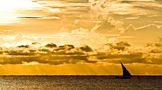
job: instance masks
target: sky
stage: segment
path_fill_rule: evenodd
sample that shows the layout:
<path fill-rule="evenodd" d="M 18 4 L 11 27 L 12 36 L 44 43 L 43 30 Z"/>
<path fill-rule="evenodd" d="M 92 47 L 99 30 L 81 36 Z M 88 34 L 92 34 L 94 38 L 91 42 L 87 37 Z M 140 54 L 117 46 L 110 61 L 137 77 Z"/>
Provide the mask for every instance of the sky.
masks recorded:
<path fill-rule="evenodd" d="M 7 46 L 13 46 L 17 44 L 29 44 L 32 42 L 39 42 L 46 43 L 53 42 L 60 45 L 63 44 L 73 44 L 77 46 L 84 44 L 89 45 L 95 48 L 110 42 L 110 43 L 120 41 L 126 41 L 132 45 L 137 46 L 143 46 L 147 43 L 154 42 L 158 41 L 158 38 L 162 36 L 162 2 L 159 0 L 20 0 L 0 0 L 0 45 Z"/>
<path fill-rule="evenodd" d="M 45 45 L 48 43 L 54 43 L 58 45 L 71 44 L 75 46 L 75 47 L 85 45 L 89 46 L 95 51 L 90 53 L 94 54 L 96 49 L 101 53 L 103 48 L 106 51 L 102 54 L 111 53 L 116 53 L 117 57 L 120 52 L 116 51 L 109 52 L 105 49 L 104 44 L 114 46 L 110 43 L 116 43 L 115 44 L 120 41 L 128 42 L 132 46 L 126 51 L 121 52 L 121 54 L 133 53 L 135 58 L 131 57 L 131 59 L 125 60 L 127 62 L 131 62 L 127 64 L 129 70 L 135 72 L 132 74 L 147 74 L 145 75 L 157 74 L 157 75 L 161 74 L 161 43 L 156 43 L 162 35 L 162 0 L 0 0 L 0 46 L 0 50 L 8 50 L 5 48 L 1 48 L 2 47 L 12 47 L 20 45 L 32 45 L 32 42 L 37 42 Z M 73 73 L 73 70 L 82 73 L 82 65 L 85 65 L 87 69 L 86 74 L 102 74 L 113 73 L 108 71 L 112 71 L 111 68 L 116 69 L 116 66 L 112 66 L 117 61 L 111 58 L 111 60 L 106 60 L 109 62 L 104 62 L 104 57 L 103 61 L 92 64 L 77 64 L 73 66 L 68 65 L 64 67 L 67 72 Z M 22 68 L 18 66 L 18 70 L 13 70 L 13 67 L 9 66 L 9 68 L 4 68 L 0 64 L 0 68 L 5 71 L 10 72 L 9 70 L 15 71 L 17 73 L 19 73 L 19 68 Z M 139 57 L 141 64 L 136 61 L 136 53 L 139 54 L 138 52 L 142 52 L 143 57 Z M 149 45 L 152 47 L 146 47 L 146 43 L 153 43 L 156 47 Z M 59 71 L 60 67 L 56 66 L 55 70 L 48 69 L 48 70 L 53 71 Z M 95 59 L 92 55 L 88 60 Z M 38 73 L 45 73 L 47 69 L 43 69 L 44 71 Z M 1 56 L 2 62 L 7 60 L 3 60 L 5 58 Z M 9 48 L 12 53 L 13 48 Z M 35 62 L 32 62 L 28 64 L 35 64 Z M 136 70 L 133 66 L 137 66 Z M 34 72 L 28 72 L 30 73 L 35 73 L 35 69 Z M 24 62 L 25 65 L 29 63 Z M 51 67 L 45 66 L 49 69 Z M 28 70 L 32 68 L 27 67 Z M 18 48 L 14 49 L 18 51 Z M 37 61 L 36 64 L 40 64 Z M 4 72 L 0 72 L 1 75 Z M 141 48 L 143 46 L 146 48 Z M 10 59 L 11 61 L 10 57 L 6 57 Z M 154 63 L 152 65 L 149 63 Z M 118 67 L 118 72 L 120 69 Z M 76 67 L 76 70 L 73 68 Z M 16 59 L 18 60 L 18 56 Z M 40 67 L 44 68 L 44 66 Z"/>

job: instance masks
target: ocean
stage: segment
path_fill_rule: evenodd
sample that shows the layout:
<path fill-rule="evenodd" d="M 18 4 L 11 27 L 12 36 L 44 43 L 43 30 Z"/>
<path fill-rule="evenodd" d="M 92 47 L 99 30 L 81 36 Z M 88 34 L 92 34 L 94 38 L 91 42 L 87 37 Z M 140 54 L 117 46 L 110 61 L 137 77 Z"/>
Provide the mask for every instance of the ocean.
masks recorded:
<path fill-rule="evenodd" d="M 161 76 L 157 76 L 155 77 L 153 76 L 149 76 L 133 77 L 130 79 L 122 79 L 116 78 L 112 76 L 1 76 L 0 79 L 0 89 L 3 90 L 161 90 L 162 88 L 162 78 Z"/>

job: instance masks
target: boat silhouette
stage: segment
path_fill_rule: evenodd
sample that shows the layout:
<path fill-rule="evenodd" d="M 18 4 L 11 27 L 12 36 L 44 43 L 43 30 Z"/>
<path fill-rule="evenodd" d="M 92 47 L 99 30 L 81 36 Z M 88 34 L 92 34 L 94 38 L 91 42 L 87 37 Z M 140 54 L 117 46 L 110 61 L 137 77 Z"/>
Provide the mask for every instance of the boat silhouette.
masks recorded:
<path fill-rule="evenodd" d="M 127 79 L 131 78 L 132 76 L 130 73 L 122 63 L 121 61 L 121 64 L 123 72 L 122 78 Z"/>
<path fill-rule="evenodd" d="M 122 67 L 122 76 L 116 77 L 118 78 L 125 79 L 129 79 L 133 76 L 131 74 L 126 68 L 123 64 L 124 63 L 120 62 Z"/>

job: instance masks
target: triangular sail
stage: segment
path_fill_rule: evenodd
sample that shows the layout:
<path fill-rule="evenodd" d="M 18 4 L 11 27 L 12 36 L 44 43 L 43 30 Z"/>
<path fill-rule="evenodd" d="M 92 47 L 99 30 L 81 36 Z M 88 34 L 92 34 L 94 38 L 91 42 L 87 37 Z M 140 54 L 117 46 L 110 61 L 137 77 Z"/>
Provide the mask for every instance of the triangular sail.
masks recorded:
<path fill-rule="evenodd" d="M 130 73 L 122 63 L 121 64 L 123 72 L 123 78 L 131 78 L 132 75 Z"/>

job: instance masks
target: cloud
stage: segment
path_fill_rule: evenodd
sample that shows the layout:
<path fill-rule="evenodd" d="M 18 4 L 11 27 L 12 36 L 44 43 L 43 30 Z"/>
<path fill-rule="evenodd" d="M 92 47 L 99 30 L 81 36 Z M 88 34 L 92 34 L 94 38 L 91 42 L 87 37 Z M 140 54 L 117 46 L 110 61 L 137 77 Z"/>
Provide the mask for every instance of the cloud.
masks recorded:
<path fill-rule="evenodd" d="M 67 44 L 59 46 L 55 45 L 57 44 L 50 43 L 43 46 L 36 48 L 33 46 L 37 44 L 28 44 L 23 42 L 20 46 L 8 48 L 1 48 L 0 51 L 1 56 L 0 59 L 0 64 L 23 64 L 27 65 L 36 64 L 47 64 L 58 65 L 69 64 L 86 63 L 95 63 L 103 65 L 100 63 L 118 63 L 121 61 L 124 63 L 132 63 L 157 64 L 161 64 L 161 58 L 162 53 L 160 52 L 157 53 L 146 50 L 147 48 L 146 46 L 145 48 L 139 47 L 141 48 L 130 47 L 130 44 L 126 42 L 109 43 L 107 44 L 106 45 L 111 48 L 109 48 L 102 50 L 101 48 L 97 49 L 93 49 L 90 47 L 86 45 L 87 46 L 76 47 L 73 45 Z M 155 50 L 153 47 L 152 50 Z M 17 36 L 21 36 L 22 37 L 23 36 L 19 35 Z M 5 53 L 5 55 L 2 54 Z M 104 48 L 106 47 L 101 47 Z M 8 55 L 9 57 L 6 56 Z"/>
<path fill-rule="evenodd" d="M 162 30 L 161 26 L 153 24 L 149 24 L 144 26 L 139 27 L 135 27 L 135 26 L 131 24 L 127 26 L 125 30 L 121 33 L 118 31 L 121 31 L 117 29 L 118 32 L 114 32 L 115 27 L 116 29 L 115 25 L 112 25 L 112 28 L 110 28 L 111 26 L 110 22 L 106 21 L 105 22 L 105 23 L 98 24 L 98 28 L 97 26 L 92 29 L 88 29 L 80 28 L 72 30 L 71 31 L 71 32 L 60 32 L 48 35 L 44 34 L 41 35 L 27 34 L 20 33 L 11 35 L 7 35 L 7 33 L 1 37 L 1 45 L 4 46 L 10 45 L 11 46 L 23 44 L 32 44 L 32 42 L 41 42 L 42 44 L 43 45 L 50 42 L 56 43 L 58 45 L 71 44 L 77 46 L 85 45 L 89 45 L 90 47 L 97 48 L 109 42 L 109 43 L 119 41 L 127 41 L 134 45 L 144 45 L 149 42 L 154 42 L 159 39 L 157 38 L 161 36 Z M 99 33 L 99 32 L 103 32 L 104 33 Z M 105 27 L 107 28 L 102 28 Z M 105 31 L 106 29 L 107 31 Z M 15 31 L 14 33 L 16 33 Z M 107 34 L 105 33 L 107 32 Z"/>
<path fill-rule="evenodd" d="M 15 30 L 13 27 L 13 31 L 19 31 L 26 34 L 21 39 L 15 38 L 14 39 L 15 35 L 8 35 L 7 33 L 1 32 L 4 35 L 2 43 L 7 42 L 8 44 L 10 40 L 11 43 L 16 42 L 26 42 L 30 41 L 32 42 L 36 41 L 46 43 L 48 43 L 48 41 L 53 42 L 60 45 L 66 43 L 74 44 L 75 45 L 86 44 L 90 45 L 93 47 L 101 46 L 100 45 L 110 41 L 114 42 L 118 39 L 130 38 L 131 42 L 133 37 L 138 37 L 138 35 L 142 36 L 142 33 L 146 33 L 147 32 L 143 29 L 147 29 L 148 28 L 144 27 L 145 25 L 154 22 L 155 17 L 150 17 L 152 15 L 158 15 L 160 11 L 158 11 L 161 7 L 161 5 L 154 1 L 146 0 L 142 1 L 140 0 L 136 1 L 132 0 L 114 0 L 116 1 L 108 0 L 64 0 L 60 1 L 56 0 L 35 0 L 33 1 L 39 5 L 39 7 L 29 10 L 21 11 L 23 14 L 18 17 L 18 18 L 22 20 L 24 27 L 16 28 Z M 147 7 L 151 7 L 155 8 L 155 11 L 146 8 L 142 8 L 146 6 Z M 32 37 L 28 36 L 26 32 L 31 33 Z M 136 24 L 140 24 L 143 25 L 139 28 L 135 28 L 140 25 Z M 133 35 L 133 33 L 138 33 L 137 32 L 141 34 L 136 35 L 138 34 Z M 129 24 L 134 26 L 131 26 L 127 27 Z M 46 36 L 45 33 L 49 33 Z M 138 30 L 141 28 L 143 30 Z M 41 33 L 43 35 L 38 35 Z M 66 29 L 61 29 L 61 28 L 65 28 Z M 140 39 L 141 43 L 143 42 Z M 125 29 L 124 27 L 126 27 L 126 31 Z M 158 35 L 159 37 L 159 33 L 157 33 Z M 155 20 L 159 20 L 160 22 L 160 19 Z M 153 28 L 154 30 L 154 27 L 150 27 Z M 147 30 L 150 31 L 152 30 Z M 33 33 L 38 33 L 36 34 Z"/>
<path fill-rule="evenodd" d="M 122 22 L 127 23 L 127 21 L 121 19 L 125 18 L 128 19 L 132 19 L 133 16 L 134 17 L 139 17 L 137 18 L 133 18 L 133 19 L 137 19 L 138 20 L 143 18 L 143 16 L 148 17 L 154 17 L 154 18 L 158 16 L 160 17 L 161 15 L 161 11 L 160 13 L 161 7 L 162 5 L 154 0 L 135 0 L 137 1 L 131 0 L 117 0 L 113 1 L 109 0 L 93 0 L 89 1 L 93 4 L 94 3 L 96 4 L 91 6 L 92 10 L 94 10 L 94 12 L 96 16 L 97 17 L 102 16 L 107 19 L 109 18 L 107 17 L 112 17 L 117 20 L 120 21 L 124 21 Z M 122 17 L 117 19 L 115 18 L 117 18 L 116 16 Z M 104 6 L 104 7 L 101 6 L 105 5 Z M 99 13 L 96 13 L 97 12 Z"/>
<path fill-rule="evenodd" d="M 132 43 L 136 45 L 143 45 L 150 42 L 154 42 L 158 40 L 158 38 L 162 36 L 162 27 L 158 25 L 154 24 L 149 24 L 144 26 L 138 27 L 133 26 L 135 25 L 129 25 L 123 34 L 120 35 L 123 36 L 127 36 L 132 38 L 128 39 L 122 39 L 120 40 L 125 40 Z"/>
<path fill-rule="evenodd" d="M 19 17 L 17 18 L 26 19 L 44 19 L 48 20 L 46 19 L 55 20 L 59 20 L 60 18 L 61 17 L 53 16 L 43 16 L 45 17 L 41 16 L 43 17 L 35 16 L 29 16 L 27 17 Z"/>
<path fill-rule="evenodd" d="M 123 22 L 116 20 L 112 18 L 108 18 L 110 19 L 106 19 L 102 21 L 101 22 L 96 24 L 92 29 L 92 31 L 93 31 L 106 34 L 108 35 L 112 34 L 110 35 L 116 34 L 120 34 L 120 33 L 123 29 Z"/>
<path fill-rule="evenodd" d="M 105 41 L 106 43 L 106 37 L 105 37 L 102 35 L 95 32 L 91 32 L 90 30 L 81 28 L 80 29 L 72 30 L 71 33 L 63 32 L 65 33 L 61 32 L 56 34 L 55 36 L 58 36 L 58 40 L 57 38 L 58 44 L 60 41 L 60 44 L 61 44 L 60 40 L 61 41 L 64 43 L 67 43 L 72 44 L 77 46 L 84 45 L 90 45 L 92 47 L 96 47 L 94 48 L 101 46 Z"/>
<path fill-rule="evenodd" d="M 85 45 L 89 45 L 91 47 L 95 48 L 99 47 L 109 40 L 108 39 L 107 37 L 102 35 L 102 34 L 97 33 L 87 29 L 81 28 L 77 28 L 79 29 L 75 29 L 70 32 L 60 32 L 48 35 L 44 34 L 45 35 L 39 35 L 29 34 L 19 33 L 11 35 L 3 35 L 3 36 L 1 40 L 3 40 L 1 44 L 3 46 L 14 46 L 22 44 L 24 45 L 25 44 L 32 44 L 32 42 L 41 42 L 42 44 L 43 45 L 50 42 L 56 43 L 58 45 L 71 44 L 77 46 Z"/>

